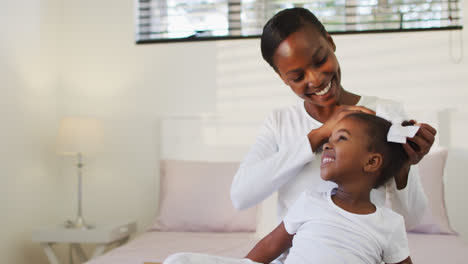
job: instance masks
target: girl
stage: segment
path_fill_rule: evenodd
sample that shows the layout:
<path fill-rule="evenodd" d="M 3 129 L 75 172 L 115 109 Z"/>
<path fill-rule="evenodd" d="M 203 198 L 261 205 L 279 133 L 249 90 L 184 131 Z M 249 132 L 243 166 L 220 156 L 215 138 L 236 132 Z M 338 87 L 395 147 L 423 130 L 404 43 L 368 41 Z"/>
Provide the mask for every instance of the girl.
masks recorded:
<path fill-rule="evenodd" d="M 378 206 L 371 202 L 370 193 L 372 189 L 380 187 L 390 179 L 409 158 L 400 143 L 387 142 L 387 134 L 391 125 L 388 121 L 372 115 L 358 113 L 348 115 L 336 125 L 328 142 L 324 145 L 321 160 L 321 179 L 336 183 L 323 191 L 308 190 L 303 193 L 290 209 L 283 221 L 277 228 L 257 244 L 253 250 L 246 257 L 259 263 L 269 263 L 292 246 L 285 263 L 297 264 L 302 263 L 373 263 L 411 263 L 403 217 L 387 208 Z"/>

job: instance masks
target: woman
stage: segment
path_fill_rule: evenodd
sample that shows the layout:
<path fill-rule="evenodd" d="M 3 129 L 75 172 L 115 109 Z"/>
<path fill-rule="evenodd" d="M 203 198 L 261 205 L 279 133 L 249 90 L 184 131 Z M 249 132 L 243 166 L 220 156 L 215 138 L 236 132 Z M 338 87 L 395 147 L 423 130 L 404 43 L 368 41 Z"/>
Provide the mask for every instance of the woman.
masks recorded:
<path fill-rule="evenodd" d="M 360 96 L 344 90 L 340 83 L 341 75 L 339 64 L 334 54 L 336 47 L 331 37 L 313 14 L 302 8 L 282 10 L 265 25 L 261 40 L 262 55 L 286 84 L 304 101 L 300 104 L 275 111 L 267 118 L 256 141 L 241 164 L 232 184 L 231 193 L 232 202 L 237 209 L 244 209 L 257 204 L 278 190 L 278 202 L 279 222 L 281 222 L 288 209 L 305 189 L 317 188 L 323 192 L 330 189 L 329 183 L 322 180 L 320 176 L 320 147 L 329 137 L 333 128 L 343 117 L 356 112 L 373 113 L 377 105 L 384 105 L 403 115 L 402 109 L 395 103 L 373 97 Z M 377 206 L 382 206 L 390 202 L 393 209 L 403 215 L 407 227 L 417 224 L 419 219 L 427 208 L 427 202 L 419 180 L 416 164 L 427 154 L 434 141 L 435 129 L 426 124 L 418 124 L 420 128 L 417 134 L 411 141 L 417 145 L 416 149 L 411 148 L 408 143 L 403 146 L 410 159 L 397 174 L 392 184 L 371 191 L 371 202 Z M 178 253 L 167 258 L 164 264 L 197 263 L 217 263 L 232 264 L 253 263 L 248 259 L 234 259 L 190 253 Z"/>
<path fill-rule="evenodd" d="M 273 193 L 278 191 L 278 220 L 281 221 L 289 208 L 303 190 L 313 188 L 326 188 L 327 183 L 320 179 L 320 157 L 317 153 L 329 136 L 334 125 L 345 116 L 354 112 L 374 113 L 371 109 L 375 109 L 377 105 L 385 105 L 397 112 L 405 119 L 404 112 L 396 103 L 374 97 L 361 96 L 344 90 L 341 84 L 341 73 L 339 64 L 335 55 L 336 47 L 331 37 L 320 22 L 308 9 L 294 8 L 281 11 L 268 21 L 263 30 L 261 41 L 262 57 L 270 64 L 286 85 L 303 100 L 300 104 L 275 111 L 267 118 L 256 141 L 241 164 L 233 180 L 231 191 L 231 199 L 236 209 L 243 209 L 256 205 Z M 421 186 L 416 164 L 428 153 L 434 141 L 436 130 L 427 124 L 418 124 L 420 129 L 416 136 L 410 140 L 418 146 L 415 150 L 407 143 L 404 147 L 410 158 L 392 182 L 384 187 L 372 191 L 371 196 L 373 202 L 378 205 L 391 204 L 392 209 L 404 216 L 407 229 L 417 224 L 427 207 L 427 200 Z"/>

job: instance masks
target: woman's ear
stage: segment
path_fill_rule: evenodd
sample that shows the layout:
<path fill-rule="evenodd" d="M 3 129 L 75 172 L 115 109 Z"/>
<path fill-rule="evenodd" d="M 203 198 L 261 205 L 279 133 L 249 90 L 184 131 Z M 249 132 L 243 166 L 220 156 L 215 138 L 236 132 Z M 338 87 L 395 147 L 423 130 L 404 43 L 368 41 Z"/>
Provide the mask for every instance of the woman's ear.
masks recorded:
<path fill-rule="evenodd" d="M 284 78 L 279 71 L 276 71 L 279 77 L 283 82 L 286 86 L 290 86 L 289 85 L 288 81 L 285 76 Z"/>
<path fill-rule="evenodd" d="M 333 39 L 329 33 L 327 31 L 326 36 L 326 38 L 328 42 L 329 42 L 332 47 L 333 51 L 336 52 L 336 46 L 333 40 Z"/>
<path fill-rule="evenodd" d="M 290 86 L 289 85 L 288 81 L 285 76 L 283 76 L 277 68 L 276 65 L 274 56 L 273 59 L 273 65 L 275 65 L 273 68 L 274 69 L 278 76 L 283 82 L 286 86 Z"/>
<path fill-rule="evenodd" d="M 367 158 L 363 169 L 365 171 L 363 172 L 372 173 L 377 172 L 381 167 L 383 162 L 383 158 L 381 154 L 379 153 L 370 153 Z"/>

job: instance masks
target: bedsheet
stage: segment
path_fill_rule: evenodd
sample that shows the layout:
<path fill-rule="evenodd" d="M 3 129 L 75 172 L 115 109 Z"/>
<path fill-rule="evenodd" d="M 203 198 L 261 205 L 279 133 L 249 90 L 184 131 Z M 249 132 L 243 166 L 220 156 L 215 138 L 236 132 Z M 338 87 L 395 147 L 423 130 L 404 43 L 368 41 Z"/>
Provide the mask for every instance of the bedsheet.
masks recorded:
<path fill-rule="evenodd" d="M 161 262 L 168 256 L 174 253 L 181 252 L 196 252 L 221 256 L 238 258 L 246 255 L 259 239 L 254 233 L 212 233 L 190 232 L 157 232 L 153 231 L 144 233 L 128 243 L 86 263 L 89 264 L 142 264 L 145 262 Z M 462 241 L 460 237 L 452 235 L 433 235 L 408 233 L 411 256 L 414 263 L 436 264 L 445 263 L 456 264 L 468 263 L 468 245 Z"/>
<path fill-rule="evenodd" d="M 215 233 L 193 232 L 161 232 L 153 231 L 144 233 L 128 243 L 118 248 L 114 249 L 99 257 L 87 262 L 87 264 L 142 264 L 145 262 L 161 262 L 168 256 L 174 253 L 181 252 L 196 252 L 228 257 L 241 257 L 246 255 L 259 239 L 255 237 L 255 233 Z"/>
<path fill-rule="evenodd" d="M 452 235 L 443 235 L 417 234 L 409 233 L 408 236 L 410 251 L 410 253 L 413 263 L 418 264 L 416 263 L 435 264 L 437 263 L 442 264 L 464 264 L 468 263 L 468 244 L 463 241 L 460 236 Z"/>

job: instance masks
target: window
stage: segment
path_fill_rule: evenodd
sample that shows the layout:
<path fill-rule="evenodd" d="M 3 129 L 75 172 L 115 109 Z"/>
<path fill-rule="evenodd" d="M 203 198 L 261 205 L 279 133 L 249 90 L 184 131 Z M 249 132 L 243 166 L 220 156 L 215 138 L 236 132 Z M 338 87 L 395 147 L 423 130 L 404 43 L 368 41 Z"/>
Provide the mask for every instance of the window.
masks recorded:
<path fill-rule="evenodd" d="M 263 26 L 271 16 L 283 9 L 294 7 L 303 7 L 312 11 L 323 23 L 328 31 L 333 34 L 364 33 L 427 30 L 454 29 L 462 29 L 461 6 L 461 0 L 313 0 L 305 1 L 263 0 L 193 0 L 189 1 L 175 0 L 136 0 L 137 5 L 136 34 L 137 43 L 200 40 L 260 37 Z"/>

